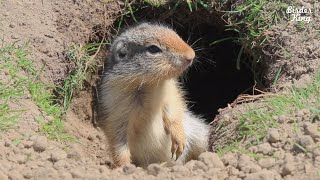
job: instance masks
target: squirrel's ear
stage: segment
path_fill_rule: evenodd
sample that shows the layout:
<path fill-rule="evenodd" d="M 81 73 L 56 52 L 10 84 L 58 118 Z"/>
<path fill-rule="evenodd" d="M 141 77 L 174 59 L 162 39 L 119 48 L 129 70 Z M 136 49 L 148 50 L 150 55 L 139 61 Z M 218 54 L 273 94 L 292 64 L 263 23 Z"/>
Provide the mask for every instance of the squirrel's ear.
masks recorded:
<path fill-rule="evenodd" d="M 117 41 L 115 45 L 116 59 L 120 60 L 126 57 L 128 52 L 127 47 L 127 45 L 124 40 L 121 40 Z"/>

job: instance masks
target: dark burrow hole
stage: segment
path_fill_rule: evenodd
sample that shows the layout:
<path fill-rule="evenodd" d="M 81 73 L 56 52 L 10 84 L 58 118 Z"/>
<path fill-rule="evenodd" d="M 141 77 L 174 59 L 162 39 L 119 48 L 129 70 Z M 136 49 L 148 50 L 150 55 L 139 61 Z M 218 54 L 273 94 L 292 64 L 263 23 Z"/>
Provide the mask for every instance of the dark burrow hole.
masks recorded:
<path fill-rule="evenodd" d="M 193 32 L 197 32 L 196 36 L 200 36 L 203 39 L 199 48 L 207 48 L 200 52 L 196 52 L 198 58 L 186 74 L 186 80 L 182 80 L 187 93 L 187 97 L 189 109 L 195 113 L 204 117 L 207 122 L 211 122 L 218 113 L 218 109 L 226 107 L 230 102 L 230 104 L 241 94 L 252 94 L 252 89 L 254 85 L 254 77 L 249 64 L 242 63 L 245 61 L 248 62 L 248 56 L 242 53 L 241 57 L 240 68 L 237 68 L 237 59 L 241 48 L 242 47 L 231 40 L 227 40 L 210 46 L 212 42 L 232 36 L 232 34 L 224 31 L 217 31 L 218 28 L 215 25 L 205 24 L 206 23 L 197 25 Z M 184 37 L 183 33 L 179 33 Z"/>
<path fill-rule="evenodd" d="M 188 71 L 180 79 L 186 92 L 186 98 L 190 110 L 199 115 L 205 118 L 209 124 L 218 113 L 218 109 L 228 106 L 228 103 L 232 103 L 240 94 L 252 94 L 255 81 L 249 54 L 241 53 L 241 58 L 237 67 L 237 61 L 241 47 L 241 45 L 237 44 L 231 37 L 237 37 L 236 32 L 226 31 L 226 25 L 221 19 L 219 14 L 210 13 L 205 10 L 201 10 L 194 12 L 190 12 L 186 6 L 182 6 L 174 11 L 169 12 L 166 9 L 145 7 L 134 13 L 134 15 L 138 22 L 148 22 L 161 23 L 173 28 L 179 35 L 193 47 L 196 52 L 196 59 Z M 115 23 L 116 28 L 120 22 L 124 27 L 136 24 L 133 20 L 132 15 L 121 19 Z M 222 39 L 229 39 L 213 44 L 211 43 L 222 40 Z"/>

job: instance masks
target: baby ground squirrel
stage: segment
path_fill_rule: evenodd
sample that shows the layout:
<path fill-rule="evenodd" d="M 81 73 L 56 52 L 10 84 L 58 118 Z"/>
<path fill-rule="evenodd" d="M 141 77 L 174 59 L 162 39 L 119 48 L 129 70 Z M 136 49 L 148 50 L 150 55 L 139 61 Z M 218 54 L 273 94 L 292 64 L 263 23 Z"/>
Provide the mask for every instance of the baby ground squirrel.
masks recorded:
<path fill-rule="evenodd" d="M 143 23 L 140 25 L 130 28 L 116 38 L 111 46 L 105 71 L 98 92 L 98 123 L 106 135 L 108 140 L 113 160 L 114 166 L 120 166 L 125 164 L 132 163 L 144 167 L 152 163 L 169 162 L 177 159 L 183 162 L 196 158 L 201 153 L 207 150 L 207 146 L 208 126 L 202 120 L 191 113 L 187 108 L 183 97 L 183 93 L 179 86 L 177 79 L 192 63 L 195 56 L 194 50 L 186 43 L 171 29 L 162 25 Z"/>

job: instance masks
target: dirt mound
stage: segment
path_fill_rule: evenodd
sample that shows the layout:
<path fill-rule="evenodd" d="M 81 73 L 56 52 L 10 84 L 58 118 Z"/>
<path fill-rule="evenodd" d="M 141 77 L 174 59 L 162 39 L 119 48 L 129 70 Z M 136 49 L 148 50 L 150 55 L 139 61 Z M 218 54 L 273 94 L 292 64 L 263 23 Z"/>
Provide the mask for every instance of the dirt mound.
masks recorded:
<path fill-rule="evenodd" d="M 99 2 L 75 1 L 54 1 L 32 2 L 28 1 L 12 2 L 7 1 L 0 4 L 1 14 L 1 32 L 4 42 L 8 44 L 12 43 L 21 44 L 24 42 L 29 42 L 29 58 L 32 59 L 32 64 L 42 72 L 39 73 L 41 81 L 50 84 L 61 85 L 68 75 L 74 68 L 74 62 L 70 61 L 66 58 L 66 52 L 68 47 L 73 43 L 86 44 L 103 32 L 106 34 L 112 29 L 112 23 L 116 18 L 120 10 L 119 4 L 117 2 L 105 4 Z M 65 125 L 65 130 L 78 140 L 82 144 L 77 146 L 81 156 L 88 156 L 93 164 L 106 164 L 108 159 L 106 147 L 103 134 L 95 128 L 91 122 L 92 110 L 91 104 L 92 96 L 86 89 L 82 95 L 81 92 L 75 96 L 74 101 L 66 116 L 67 121 Z M 1 139 L 11 141 L 17 139 L 26 140 L 30 136 L 39 132 L 39 124 L 35 121 L 39 117 L 46 120 L 53 118 L 43 113 L 35 103 L 29 98 L 20 101 L 19 106 L 26 110 L 21 115 L 21 120 L 16 128 L 1 133 Z M 69 142 L 62 147 L 66 148 L 73 146 L 78 143 Z M 10 145 L 9 150 L 4 152 L 3 157 L 6 152 L 14 152 Z M 49 141 L 53 148 L 57 143 Z M 5 74 L 1 78 L 5 78 L 10 76 Z M 40 155 L 34 158 L 39 158 Z"/>
<path fill-rule="evenodd" d="M 234 98 L 250 86 L 255 86 L 254 82 L 247 82 L 241 86 L 234 85 L 244 77 L 252 78 L 257 72 L 249 72 L 252 64 L 241 63 L 244 76 L 234 73 L 230 76 L 218 74 L 214 76 L 226 78 L 233 83 L 221 81 L 220 89 L 211 89 L 205 83 L 210 81 L 213 86 L 217 79 L 200 82 L 210 89 L 202 99 L 219 98 L 218 93 L 228 96 L 220 105 L 207 103 L 204 110 L 210 117 L 215 114 L 211 108 L 215 105 L 219 108 L 228 107 L 220 110 L 213 123 L 209 150 L 217 153 L 205 152 L 196 159 L 184 165 L 178 164 L 151 164 L 145 169 L 133 165 L 129 165 L 116 169 L 110 169 L 111 163 L 104 134 L 93 125 L 93 99 L 95 79 L 86 81 L 84 88 L 75 93 L 70 106 L 63 118 L 65 121 L 64 130 L 73 137 L 70 141 L 58 142 L 47 137 L 42 129 L 42 124 L 55 118 L 35 102 L 35 97 L 30 89 L 22 89 L 23 95 L 11 100 L 0 99 L 0 106 L 4 112 L 9 109 L 19 113 L 19 121 L 11 128 L 3 130 L 0 118 L 0 179 L 203 179 L 319 179 L 320 156 L 319 111 L 319 77 L 311 91 L 308 84 L 312 83 L 320 62 L 319 12 L 320 4 L 316 2 L 310 3 L 302 1 L 299 5 L 315 10 L 311 15 L 312 21 L 308 24 L 299 24 L 289 21 L 280 23 L 269 29 L 270 44 L 263 51 L 269 65 L 264 78 L 273 84 L 270 88 L 289 101 L 283 105 L 301 107 L 279 112 L 275 102 L 266 105 L 263 101 L 270 93 L 253 94 L 239 98 L 233 103 Z M 26 55 L 32 62 L 37 72 L 33 80 L 27 82 L 30 87 L 39 78 L 43 83 L 61 87 L 69 75 L 76 69 L 75 64 L 67 55 L 68 48 L 73 44 L 83 45 L 104 40 L 111 43 L 113 34 L 120 22 L 132 24 L 120 15 L 129 16 L 132 21 L 140 15 L 147 19 L 152 16 L 162 22 L 171 23 L 186 39 L 190 35 L 183 29 L 194 25 L 193 21 L 197 21 L 198 28 L 191 29 L 197 34 L 194 38 L 205 37 L 206 41 L 196 40 L 209 48 L 199 54 L 204 55 L 211 51 L 204 59 L 214 57 L 217 53 L 216 66 L 206 71 L 215 71 L 219 67 L 221 72 L 230 71 L 236 71 L 237 67 L 231 68 L 237 60 L 242 47 L 230 41 L 223 45 L 212 48 L 210 44 L 218 38 L 225 38 L 234 34 L 223 34 L 225 26 L 212 26 L 223 22 L 219 16 L 219 11 L 209 15 L 206 10 L 191 18 L 185 18 L 192 14 L 186 5 L 181 8 L 175 17 L 172 9 L 160 10 L 162 14 L 155 14 L 159 10 L 144 3 L 140 3 L 141 10 L 134 16 L 135 8 L 121 1 L 60 0 L 35 2 L 24 0 L 18 2 L 5 0 L 0 2 L 0 37 L 4 39 L 2 44 L 15 44 L 21 48 L 26 41 L 30 53 Z M 9 66 L 1 66 L 9 61 L 1 56 L 4 51 L 0 50 L 0 96 L 6 87 L 16 87 L 12 78 L 28 79 L 27 67 L 12 76 Z M 97 58 L 102 67 L 106 51 L 101 51 Z M 262 117 L 266 119 L 255 124 L 248 117 Z M 19 59 L 22 52 L 5 51 Z M 226 47 L 237 50 L 224 54 Z M 230 145 L 235 141 L 242 141 L 235 147 Z M 229 95 L 230 86 L 237 92 Z M 288 93 L 298 92 L 292 99 Z M 212 31 L 222 36 L 211 36 Z M 38 91 L 40 96 L 47 91 Z M 271 111 L 272 116 L 263 116 Z M 212 18 L 218 22 L 210 24 Z M 189 87 L 200 87 L 196 83 Z M 231 60 L 228 65 L 223 60 Z M 27 81 L 18 81 L 24 85 Z M 197 94 L 201 94 L 198 90 L 194 90 Z M 201 17 L 208 17 L 200 21 Z M 203 78 L 210 78 L 209 74 Z M 203 108 L 197 110 L 202 113 Z M 259 129 L 252 126 L 263 127 Z M 215 95 L 210 95 L 213 90 Z"/>

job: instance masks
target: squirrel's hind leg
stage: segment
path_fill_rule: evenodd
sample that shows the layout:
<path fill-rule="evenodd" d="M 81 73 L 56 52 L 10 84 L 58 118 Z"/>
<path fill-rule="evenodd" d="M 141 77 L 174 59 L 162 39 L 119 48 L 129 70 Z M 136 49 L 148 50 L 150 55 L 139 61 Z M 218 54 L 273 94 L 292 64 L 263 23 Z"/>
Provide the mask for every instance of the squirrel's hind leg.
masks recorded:
<path fill-rule="evenodd" d="M 116 148 L 111 148 L 111 150 L 113 161 L 113 167 L 119 167 L 123 165 L 130 164 L 131 162 L 131 156 L 130 151 L 128 146 L 124 144 L 122 145 L 116 144 L 111 145 L 111 147 L 115 147 Z"/>
<path fill-rule="evenodd" d="M 116 121 L 118 122 L 114 124 L 115 121 L 114 121 L 108 120 L 110 121 L 104 121 L 108 123 L 101 124 L 101 128 L 103 129 L 108 141 L 110 149 L 110 154 L 112 158 L 113 162 L 112 168 L 113 167 L 118 167 L 127 164 L 131 163 L 131 155 L 130 150 L 128 144 L 127 134 L 122 132 L 126 132 L 126 129 L 122 129 L 127 126 L 120 123 L 120 121 Z"/>
<path fill-rule="evenodd" d="M 187 138 L 187 142 L 186 147 L 182 155 L 178 160 L 184 161 L 182 162 L 185 163 L 190 160 L 195 159 L 197 159 L 199 155 L 203 152 L 207 151 L 208 147 L 208 143 L 209 127 L 204 121 L 204 120 L 194 115 L 190 112 L 186 112 L 184 122 L 183 124 L 184 126 Z"/>

